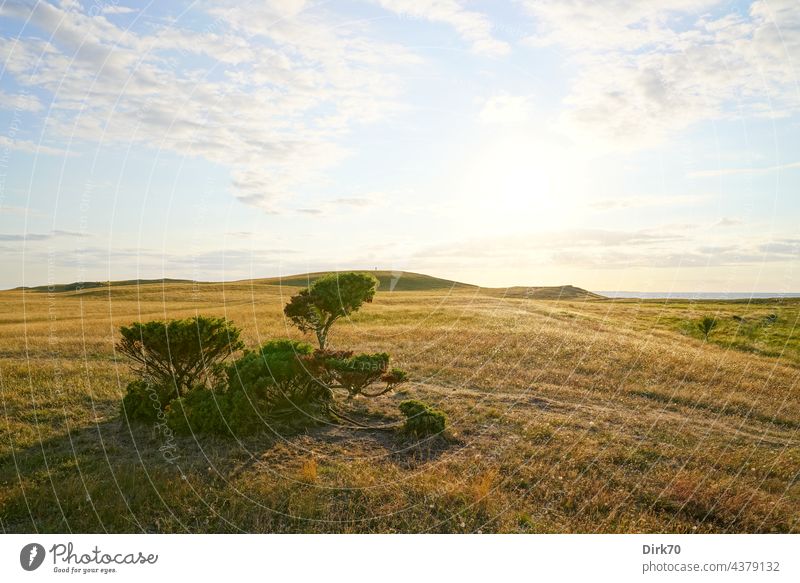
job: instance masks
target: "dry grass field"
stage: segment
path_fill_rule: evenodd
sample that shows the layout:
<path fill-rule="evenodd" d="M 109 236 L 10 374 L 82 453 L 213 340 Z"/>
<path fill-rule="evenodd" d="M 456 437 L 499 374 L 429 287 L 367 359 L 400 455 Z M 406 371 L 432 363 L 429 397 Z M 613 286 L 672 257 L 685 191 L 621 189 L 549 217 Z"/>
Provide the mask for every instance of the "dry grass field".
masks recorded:
<path fill-rule="evenodd" d="M 575 299 L 543 300 L 529 294 L 433 285 L 378 293 L 374 302 L 332 332 L 332 344 L 364 351 L 387 351 L 412 377 L 399 393 L 349 404 L 352 414 L 377 423 L 399 419 L 398 402 L 419 397 L 448 413 L 448 435 L 414 443 L 393 432 L 321 426 L 299 435 L 264 434 L 248 438 L 182 437 L 168 444 L 158 428 L 124 422 L 118 410 L 125 386 L 132 377 L 126 362 L 113 351 L 118 327 L 133 321 L 204 314 L 223 315 L 243 329 L 244 342 L 252 348 L 274 337 L 304 338 L 284 321 L 282 307 L 297 289 L 268 280 L 227 284 L 178 283 L 101 287 L 78 291 L 9 291 L 0 293 L 0 529 L 5 532 L 415 532 L 800 532 L 800 335 L 797 330 L 800 301 L 754 303 Z M 721 323 L 707 344 L 695 332 L 694 321 L 713 314 Z"/>

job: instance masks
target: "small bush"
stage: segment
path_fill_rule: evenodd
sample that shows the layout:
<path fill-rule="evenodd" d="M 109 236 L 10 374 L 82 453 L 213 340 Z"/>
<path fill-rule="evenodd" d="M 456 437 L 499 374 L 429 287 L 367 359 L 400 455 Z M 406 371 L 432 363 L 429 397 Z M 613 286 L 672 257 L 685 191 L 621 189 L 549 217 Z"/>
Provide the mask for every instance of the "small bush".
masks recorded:
<path fill-rule="evenodd" d="M 349 396 L 352 397 L 362 393 L 365 388 L 381 379 L 388 367 L 389 357 L 388 353 L 377 353 L 373 354 L 360 354 L 355 356 L 349 355 L 343 358 L 323 358 L 326 371 L 331 375 L 332 381 L 347 391 Z"/>
<path fill-rule="evenodd" d="M 189 389 L 198 385 L 210 386 L 215 382 L 222 370 L 222 363 L 230 354 L 244 348 L 240 338 L 240 330 L 223 318 L 198 316 L 190 319 L 162 321 L 138 322 L 120 328 L 121 339 L 116 346 L 117 350 L 131 359 L 134 369 L 144 379 L 154 379 L 156 384 L 172 388 L 175 397 L 183 396 Z"/>
<path fill-rule="evenodd" d="M 167 423 L 174 432 L 179 434 L 198 433 L 249 435 L 268 428 L 279 433 L 293 432 L 317 423 L 320 418 L 326 416 L 332 396 L 329 388 L 314 375 L 313 347 L 305 343 L 288 340 L 276 340 L 267 343 L 258 350 L 248 352 L 227 368 L 227 387 L 218 391 L 193 390 L 186 396 L 172 402 L 168 408 Z"/>
<path fill-rule="evenodd" d="M 230 402 L 229 395 L 206 390 L 192 390 L 184 397 L 172 401 L 166 408 L 167 425 L 175 434 L 184 434 L 201 433 L 230 435 L 227 418 L 230 412 Z"/>
<path fill-rule="evenodd" d="M 420 401 L 414 400 L 409 400 L 401 403 L 399 407 L 401 412 L 406 416 L 406 420 L 403 426 L 403 432 L 418 438 L 427 436 L 440 434 L 445 430 L 446 424 L 446 417 L 444 413 Z"/>
<path fill-rule="evenodd" d="M 407 377 L 405 372 L 396 368 L 388 369 L 390 358 L 387 353 L 361 354 L 355 355 L 351 352 L 334 352 L 317 350 L 314 355 L 314 365 L 320 379 L 331 387 L 340 388 L 346 390 L 349 398 L 361 395 L 369 397 L 376 397 L 384 394 L 392 390 L 398 385 L 406 381 Z M 376 388 L 371 391 L 365 390 L 380 381 L 386 384 L 382 387 Z"/>
<path fill-rule="evenodd" d="M 173 401 L 167 408 L 167 424 L 175 434 L 209 434 L 243 436 L 254 434 L 269 427 L 282 432 L 289 432 L 293 427 L 289 424 L 271 418 L 272 412 L 262 403 L 249 397 L 244 391 L 215 392 L 204 390 L 194 390 L 185 397 Z"/>
<path fill-rule="evenodd" d="M 705 340 L 707 341 L 711 333 L 717 326 L 717 321 L 714 317 L 706 316 L 697 324 L 698 328 L 703 335 Z"/>
<path fill-rule="evenodd" d="M 325 417 L 333 397 L 330 389 L 321 376 L 315 361 L 313 347 L 309 344 L 292 340 L 274 340 L 267 343 L 258 350 L 247 353 L 228 368 L 228 387 L 230 403 L 231 426 L 242 432 L 251 432 L 267 426 L 282 432 L 300 429 L 316 424 L 321 417 Z"/>
<path fill-rule="evenodd" d="M 127 386 L 125 395 L 122 401 L 121 414 L 129 421 L 134 420 L 148 422 L 155 422 L 163 413 L 164 408 L 168 405 L 171 397 L 172 388 L 157 385 L 140 380 L 131 382 Z"/>
<path fill-rule="evenodd" d="M 276 340 L 267 343 L 258 350 L 247 353 L 228 368 L 229 391 L 242 391 L 272 416 L 290 415 L 302 410 L 325 408 L 332 398 L 331 390 L 317 372 L 313 357 L 314 349 L 307 343 L 288 340 Z"/>

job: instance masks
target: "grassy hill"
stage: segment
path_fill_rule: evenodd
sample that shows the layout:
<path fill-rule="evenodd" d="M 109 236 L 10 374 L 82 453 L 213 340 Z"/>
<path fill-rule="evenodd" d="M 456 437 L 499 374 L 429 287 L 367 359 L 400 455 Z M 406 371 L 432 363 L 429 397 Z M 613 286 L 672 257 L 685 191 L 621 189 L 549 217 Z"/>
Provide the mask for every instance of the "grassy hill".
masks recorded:
<path fill-rule="evenodd" d="M 499 288 L 495 289 L 496 292 L 501 293 L 504 297 L 513 298 L 536 299 L 547 300 L 578 300 L 603 299 L 605 296 L 571 285 L 564 286 L 526 287 L 517 286 L 508 288 Z"/>
<path fill-rule="evenodd" d="M 25 291 L 58 293 L 71 292 L 79 292 L 83 290 L 93 290 L 129 286 L 159 285 L 195 283 L 191 280 L 164 278 L 158 279 L 142 279 L 96 282 L 76 282 L 65 284 L 60 284 L 37 286 L 23 286 L 15 288 L 11 291 Z"/>
<path fill-rule="evenodd" d="M 602 296 L 574 286 L 490 288 L 480 288 L 474 285 L 418 273 L 402 271 L 363 271 L 372 274 L 380 281 L 379 292 L 431 291 L 450 290 L 469 290 L 496 294 L 509 297 L 524 297 L 532 299 L 550 299 L 557 300 L 580 299 L 598 299 Z M 223 284 L 218 282 L 198 282 L 180 279 L 143 279 L 101 282 L 88 282 L 16 288 L 16 291 L 75 293 L 96 295 L 98 291 L 116 290 L 116 288 L 144 288 L 148 286 L 156 286 L 161 289 L 167 286 L 193 285 L 195 290 L 206 288 L 211 289 L 222 286 L 232 289 L 259 286 L 306 287 L 321 276 L 337 272 L 314 272 L 277 277 L 240 280 Z M 146 293 L 154 288 L 135 291 Z M 122 294 L 129 294 L 131 290 L 122 290 Z"/>
<path fill-rule="evenodd" d="M 240 439 L 198 436 L 175 438 L 175 460 L 162 455 L 169 438 L 156 426 L 128 424 L 119 415 L 120 400 L 133 373 L 114 351 L 117 327 L 141 319 L 190 316 L 199 313 L 225 316 L 241 328 L 250 349 L 275 337 L 310 338 L 287 326 L 282 314 L 287 292 L 277 285 L 229 284 L 112 286 L 109 291 L 51 294 L 0 291 L 0 391 L 4 420 L 0 450 L 0 530 L 7 532 L 607 532 L 800 532 L 800 392 L 800 301 L 736 302 L 576 300 L 551 301 L 461 287 L 385 293 L 332 331 L 332 345 L 367 352 L 387 351 L 412 377 L 401 392 L 347 404 L 350 415 L 375 424 L 399 419 L 398 404 L 409 397 L 425 400 L 448 414 L 449 428 L 445 438 L 418 443 L 391 432 L 345 429 L 328 423 L 294 436 L 265 433 Z M 694 322 L 708 313 L 722 322 L 707 343 L 694 330 Z"/>
<path fill-rule="evenodd" d="M 477 286 L 417 273 L 402 271 L 387 271 L 363 270 L 363 273 L 369 273 L 375 276 L 380 282 L 379 291 L 383 292 L 390 291 L 423 291 L 462 288 L 469 288 L 476 289 Z M 251 282 L 257 284 L 277 285 L 303 287 L 307 286 L 317 279 L 332 272 L 315 272 L 285 276 L 241 281 L 236 283 Z"/>

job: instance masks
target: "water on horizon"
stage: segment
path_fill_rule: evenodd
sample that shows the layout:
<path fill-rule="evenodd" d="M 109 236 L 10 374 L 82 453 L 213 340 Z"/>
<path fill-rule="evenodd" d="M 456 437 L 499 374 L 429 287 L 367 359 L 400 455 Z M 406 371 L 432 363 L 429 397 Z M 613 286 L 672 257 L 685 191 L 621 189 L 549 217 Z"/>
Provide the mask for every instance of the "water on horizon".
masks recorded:
<path fill-rule="evenodd" d="M 610 298 L 631 299 L 679 299 L 702 300 L 734 300 L 800 298 L 800 292 L 647 292 L 625 291 L 596 291 L 594 292 Z"/>

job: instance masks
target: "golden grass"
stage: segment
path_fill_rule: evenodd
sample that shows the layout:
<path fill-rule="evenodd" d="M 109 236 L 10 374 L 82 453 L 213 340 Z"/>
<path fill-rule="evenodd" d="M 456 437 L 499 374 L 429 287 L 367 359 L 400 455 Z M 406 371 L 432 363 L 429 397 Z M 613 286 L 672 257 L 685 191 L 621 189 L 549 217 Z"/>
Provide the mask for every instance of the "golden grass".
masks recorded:
<path fill-rule="evenodd" d="M 113 349 L 117 327 L 135 320 L 208 314 L 225 315 L 243 329 L 244 341 L 252 347 L 278 336 L 303 337 L 282 318 L 282 307 L 294 290 L 250 281 L 231 284 L 178 284 L 116 287 L 50 294 L 14 291 L 0 293 L 0 380 L 3 415 L 0 444 L 0 527 L 7 532 L 726 532 L 797 532 L 800 513 L 800 403 L 794 329 L 787 323 L 797 318 L 798 304 L 760 305 L 684 302 L 541 301 L 467 289 L 385 293 L 331 333 L 334 346 L 389 352 L 413 379 L 400 393 L 353 404 L 354 412 L 381 422 L 399 419 L 398 402 L 418 397 L 447 412 L 450 423 L 447 438 L 414 443 L 389 432 L 348 430 L 329 424 L 292 437 L 270 433 L 241 439 L 187 437 L 170 442 L 157 427 L 125 424 L 117 407 L 131 373 Z M 728 328 L 707 344 L 692 336 L 690 321 L 709 311 L 756 321 L 762 313 L 779 311 L 783 328 L 748 338 L 755 348 L 730 343 Z M 170 464 L 163 448 L 173 447 L 177 459 Z"/>

